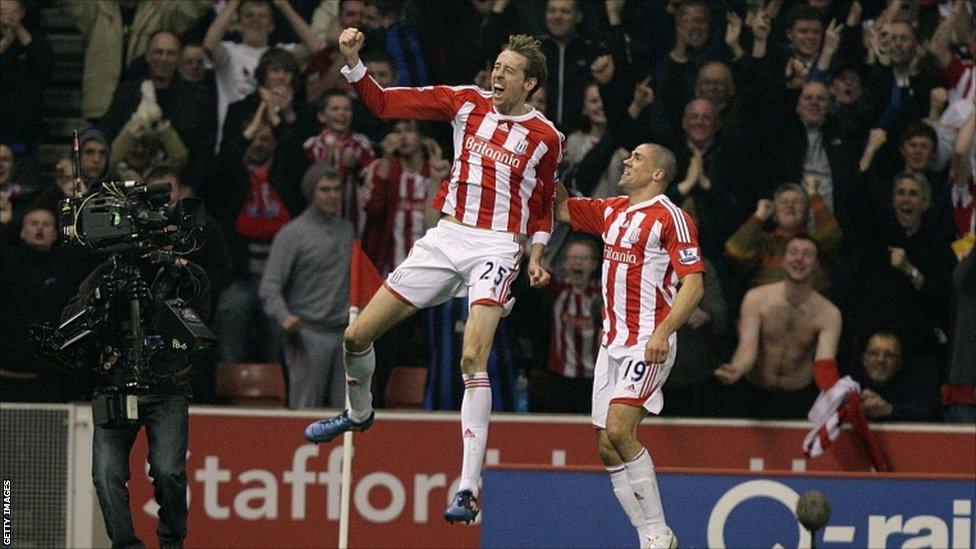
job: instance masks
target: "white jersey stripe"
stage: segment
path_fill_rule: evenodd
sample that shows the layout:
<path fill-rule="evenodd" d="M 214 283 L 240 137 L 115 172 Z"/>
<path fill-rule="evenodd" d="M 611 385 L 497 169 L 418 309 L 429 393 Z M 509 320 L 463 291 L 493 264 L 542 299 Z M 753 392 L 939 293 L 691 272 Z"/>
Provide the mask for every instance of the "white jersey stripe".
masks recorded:
<path fill-rule="evenodd" d="M 679 242 L 686 243 L 692 242 L 688 228 L 683 215 L 680 209 L 667 199 L 661 200 L 661 204 L 665 206 L 671 215 L 674 222 L 676 234 Z"/>
<path fill-rule="evenodd" d="M 453 132 L 453 146 L 455 151 L 463 151 L 463 140 L 468 119 L 471 113 L 475 109 L 476 105 L 473 101 L 466 101 L 461 105 L 452 122 Z M 462 163 L 460 154 L 455 154 L 448 191 L 442 211 L 453 215 L 457 207 L 458 195 L 458 190 L 461 174 Z"/>
<path fill-rule="evenodd" d="M 487 113 L 484 117 L 476 133 L 477 136 L 490 141 L 498 125 L 498 117 L 493 113 Z"/>
<path fill-rule="evenodd" d="M 511 169 L 506 165 L 502 163 L 496 163 L 495 168 L 495 193 L 492 216 L 492 226 L 495 227 L 507 226 L 510 208 L 509 205 L 511 194 Z"/>
<path fill-rule="evenodd" d="M 614 292 L 614 313 L 618 318 L 615 341 L 626 341 L 630 333 L 626 320 L 627 296 L 627 282 L 628 264 L 624 262 L 619 262 L 616 266 L 616 275 L 615 286 L 612 291 Z"/>
<path fill-rule="evenodd" d="M 482 189 L 481 185 L 483 170 L 480 155 L 471 154 L 469 157 L 468 168 L 468 183 L 465 198 L 464 210 L 461 222 L 469 225 L 476 226 L 480 209 Z"/>
<path fill-rule="evenodd" d="M 528 222 L 529 214 L 529 201 L 538 181 L 536 172 L 538 163 L 548 150 L 548 148 L 545 143 L 539 142 L 534 151 L 526 168 L 523 173 L 523 179 L 520 188 L 520 194 L 522 207 L 520 225 L 521 226 Z"/>

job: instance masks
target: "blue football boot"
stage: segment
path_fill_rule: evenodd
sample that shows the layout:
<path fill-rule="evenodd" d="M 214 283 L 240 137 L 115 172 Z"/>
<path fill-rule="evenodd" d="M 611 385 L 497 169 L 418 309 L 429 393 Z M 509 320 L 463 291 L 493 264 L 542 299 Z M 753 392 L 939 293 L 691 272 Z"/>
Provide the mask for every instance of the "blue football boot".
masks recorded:
<path fill-rule="evenodd" d="M 450 506 L 445 510 L 444 515 L 445 519 L 451 523 L 462 521 L 469 524 L 476 518 L 480 510 L 477 499 L 470 490 L 462 490 L 457 493 Z"/>
<path fill-rule="evenodd" d="M 353 422 L 349 417 L 348 412 L 348 408 L 340 414 L 330 419 L 325 419 L 317 421 L 307 426 L 304 433 L 304 438 L 312 442 L 326 442 L 330 441 L 339 435 L 347 431 L 365 431 L 373 424 L 375 416 L 375 411 L 372 412 L 367 419 L 360 423 Z"/>

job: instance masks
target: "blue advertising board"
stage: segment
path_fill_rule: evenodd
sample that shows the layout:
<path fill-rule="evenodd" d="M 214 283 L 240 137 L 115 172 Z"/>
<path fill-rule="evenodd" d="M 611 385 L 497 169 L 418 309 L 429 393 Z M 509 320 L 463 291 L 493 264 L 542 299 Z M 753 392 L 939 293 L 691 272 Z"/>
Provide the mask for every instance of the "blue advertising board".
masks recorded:
<path fill-rule="evenodd" d="M 935 547 L 972 548 L 976 536 L 973 504 L 976 499 L 976 479 L 912 479 L 879 475 L 845 476 L 685 473 L 657 472 L 667 521 L 678 537 L 681 548 L 712 547 L 786 548 L 811 546 L 811 535 L 799 524 L 794 513 L 799 496 L 811 488 L 822 492 L 830 502 L 832 512 L 827 526 L 816 534 L 815 547 Z M 637 547 L 638 537 L 618 504 L 606 472 L 592 470 L 488 468 L 484 476 L 481 546 L 488 547 Z"/>

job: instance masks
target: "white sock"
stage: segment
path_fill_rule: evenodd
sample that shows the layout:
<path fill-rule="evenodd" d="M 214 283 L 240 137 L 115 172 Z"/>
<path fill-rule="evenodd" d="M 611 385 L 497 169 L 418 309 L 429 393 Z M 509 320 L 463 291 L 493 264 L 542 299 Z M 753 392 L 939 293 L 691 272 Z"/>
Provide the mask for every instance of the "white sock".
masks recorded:
<path fill-rule="evenodd" d="M 641 509 L 647 526 L 647 531 L 652 534 L 669 531 L 666 524 L 658 486 L 651 458 L 646 448 L 642 448 L 634 459 L 624 464 L 631 489 L 637 502 Z"/>
<path fill-rule="evenodd" d="M 359 423 L 366 420 L 373 411 L 372 405 L 371 382 L 375 367 L 375 354 L 374 349 L 371 344 L 367 350 L 358 352 L 351 352 L 344 347 L 344 358 L 346 373 L 346 382 L 350 405 L 349 416 L 352 421 Z"/>
<path fill-rule="evenodd" d="M 648 535 L 647 524 L 642 510 L 631 486 L 625 466 L 622 465 L 618 466 L 606 466 L 612 484 L 614 493 L 630 521 L 637 531 L 642 542 Z"/>
<path fill-rule="evenodd" d="M 478 372 L 471 375 L 464 375 L 465 390 L 461 407 L 461 427 L 463 447 L 463 458 L 459 491 L 470 490 L 476 497 L 479 492 L 478 485 L 483 464 L 488 435 L 488 430 L 492 401 L 491 388 L 487 372 Z"/>

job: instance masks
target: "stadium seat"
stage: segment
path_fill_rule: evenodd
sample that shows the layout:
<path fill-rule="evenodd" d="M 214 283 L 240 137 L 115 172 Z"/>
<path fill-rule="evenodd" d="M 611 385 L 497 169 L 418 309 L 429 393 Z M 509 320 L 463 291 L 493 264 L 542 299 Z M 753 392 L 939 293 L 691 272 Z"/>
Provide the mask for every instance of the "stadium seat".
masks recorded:
<path fill-rule="evenodd" d="M 284 374 L 281 364 L 277 363 L 218 363 L 216 374 L 216 395 L 225 403 L 237 406 L 272 407 L 284 407 L 286 403 L 286 386 Z"/>
<path fill-rule="evenodd" d="M 423 407 L 424 392 L 427 376 L 427 368 L 410 366 L 399 366 L 392 369 L 386 387 L 385 403 L 387 408 L 414 408 L 418 409 Z"/>

